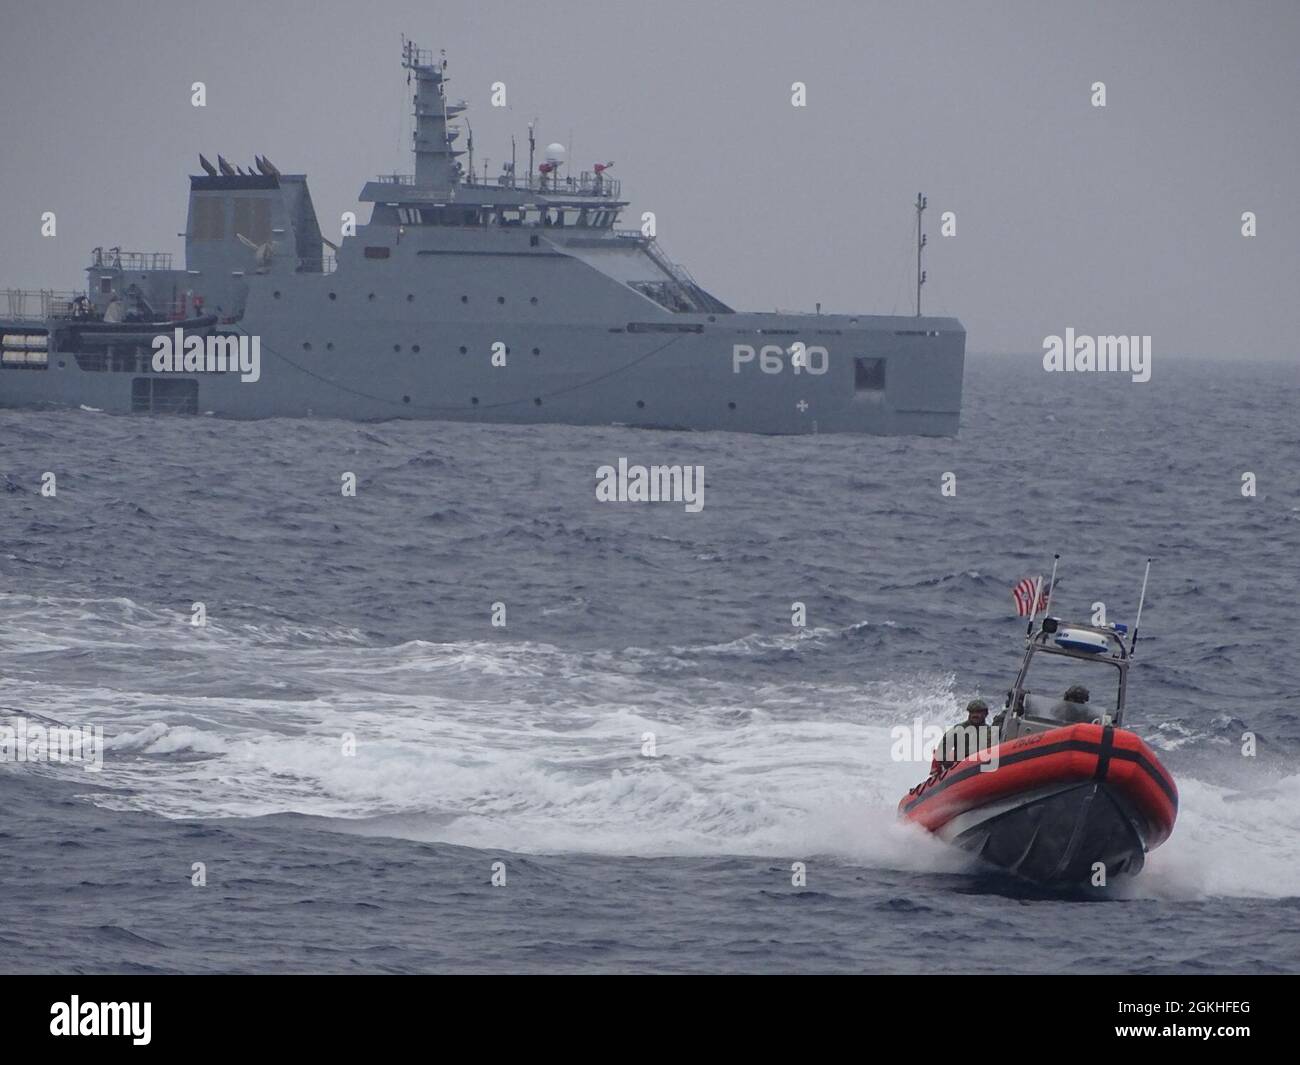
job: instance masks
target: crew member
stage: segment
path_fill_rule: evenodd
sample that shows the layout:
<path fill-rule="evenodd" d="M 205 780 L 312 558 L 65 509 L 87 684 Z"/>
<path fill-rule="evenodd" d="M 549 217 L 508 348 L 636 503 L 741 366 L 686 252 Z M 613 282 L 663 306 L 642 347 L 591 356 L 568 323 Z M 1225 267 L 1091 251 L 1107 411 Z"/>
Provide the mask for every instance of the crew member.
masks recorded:
<path fill-rule="evenodd" d="M 1071 723 L 1081 723 L 1091 721 L 1096 716 L 1093 711 L 1088 705 L 1090 694 L 1088 689 L 1082 685 L 1075 684 L 1068 688 L 1063 695 L 1062 700 L 1055 709 L 1055 716 L 1059 719 Z"/>
<path fill-rule="evenodd" d="M 1063 701 L 1079 704 L 1087 704 L 1089 700 L 1090 696 L 1089 690 L 1082 685 L 1076 684 L 1067 689 L 1063 696 Z"/>
<path fill-rule="evenodd" d="M 932 771 L 947 768 L 992 746 L 991 731 L 987 724 L 988 705 L 983 699 L 976 699 L 967 704 L 967 719 L 948 729 L 942 738 L 932 762 Z"/>

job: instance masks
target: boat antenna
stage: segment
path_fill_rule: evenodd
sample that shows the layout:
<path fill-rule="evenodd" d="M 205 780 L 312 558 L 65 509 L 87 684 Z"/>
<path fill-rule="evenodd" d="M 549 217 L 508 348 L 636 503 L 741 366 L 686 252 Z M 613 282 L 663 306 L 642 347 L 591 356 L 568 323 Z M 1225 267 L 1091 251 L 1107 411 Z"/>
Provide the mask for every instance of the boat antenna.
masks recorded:
<path fill-rule="evenodd" d="M 1136 646 L 1140 622 L 1151 564 L 1151 559 L 1147 558 L 1146 564 L 1138 608 L 1131 640 L 1129 652 L 1130 656 L 1134 654 Z"/>
<path fill-rule="evenodd" d="M 922 231 L 922 215 L 928 204 L 928 199 L 919 191 L 915 206 L 917 217 L 917 263 L 916 286 L 916 317 L 921 317 L 921 289 L 926 280 L 926 274 L 922 267 L 922 251 L 927 243 L 927 237 Z"/>
<path fill-rule="evenodd" d="M 511 157 L 511 188 L 517 187 L 516 180 L 516 139 L 513 133 L 511 139 L 512 154 Z"/>
<path fill-rule="evenodd" d="M 1042 592 L 1042 580 L 1041 575 L 1035 583 L 1034 597 L 1029 621 L 1027 625 L 1026 638 L 1031 637 L 1033 625 L 1037 615 L 1037 608 Z M 1050 607 L 1051 597 L 1053 592 L 1060 555 L 1056 553 L 1054 557 L 1052 572 L 1047 591 L 1047 601 L 1044 605 L 1044 613 L 1045 617 Z"/>

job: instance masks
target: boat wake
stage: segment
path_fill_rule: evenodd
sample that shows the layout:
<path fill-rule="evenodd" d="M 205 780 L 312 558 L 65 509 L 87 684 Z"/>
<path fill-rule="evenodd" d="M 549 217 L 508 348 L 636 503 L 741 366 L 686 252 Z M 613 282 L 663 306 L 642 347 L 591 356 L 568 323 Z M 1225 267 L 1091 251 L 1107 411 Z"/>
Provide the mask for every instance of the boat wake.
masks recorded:
<path fill-rule="evenodd" d="M 891 758 L 897 726 L 952 724 L 959 714 L 952 676 L 918 673 L 879 681 L 823 682 L 802 666 L 787 679 L 755 683 L 751 662 L 797 649 L 807 657 L 843 638 L 833 629 L 702 646 L 573 650 L 535 642 L 470 641 L 373 646 L 351 631 L 299 630 L 290 623 L 203 629 L 128 601 L 0 596 L 0 667 L 7 680 L 0 716 L 103 726 L 106 749 L 103 772 L 90 775 L 70 766 L 35 768 L 88 784 L 83 793 L 102 807 L 193 819 L 309 814 L 331 830 L 524 852 L 662 856 L 757 855 L 792 861 L 821 858 L 870 868 L 958 873 L 971 870 L 971 858 L 895 820 L 896 797 L 924 776 L 925 765 Z M 1300 777 L 1280 771 L 1268 790 L 1246 793 L 1210 780 L 1222 747 L 1180 736 L 1175 759 L 1183 799 L 1176 832 L 1127 893 L 1160 897 L 1300 895 Z"/>

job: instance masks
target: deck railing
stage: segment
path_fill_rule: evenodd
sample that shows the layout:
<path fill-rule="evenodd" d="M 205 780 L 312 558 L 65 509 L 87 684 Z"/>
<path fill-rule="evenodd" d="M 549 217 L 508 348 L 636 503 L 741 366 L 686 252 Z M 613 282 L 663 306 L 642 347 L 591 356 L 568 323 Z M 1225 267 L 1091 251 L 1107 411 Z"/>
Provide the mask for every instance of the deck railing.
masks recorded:
<path fill-rule="evenodd" d="M 95 248 L 92 253 L 93 257 L 92 267 L 100 269 L 115 269 L 130 272 L 140 272 L 156 270 L 171 270 L 173 257 L 171 253 L 152 252 L 135 252 L 123 251 L 119 248 Z"/>
<path fill-rule="evenodd" d="M 81 293 L 46 290 L 28 290 L 10 289 L 6 292 L 8 317 L 12 319 L 40 320 L 50 318 L 69 318 L 74 316 L 74 301 L 85 296 Z"/>
<path fill-rule="evenodd" d="M 462 181 L 461 188 L 495 189 L 506 188 L 540 192 L 556 196 L 571 194 L 616 199 L 621 195 L 621 184 L 618 180 L 584 171 L 579 177 L 554 177 L 550 175 L 512 175 L 506 172 L 495 178 L 476 178 Z M 375 179 L 378 183 L 402 186 L 415 186 L 414 174 L 378 174 Z"/>

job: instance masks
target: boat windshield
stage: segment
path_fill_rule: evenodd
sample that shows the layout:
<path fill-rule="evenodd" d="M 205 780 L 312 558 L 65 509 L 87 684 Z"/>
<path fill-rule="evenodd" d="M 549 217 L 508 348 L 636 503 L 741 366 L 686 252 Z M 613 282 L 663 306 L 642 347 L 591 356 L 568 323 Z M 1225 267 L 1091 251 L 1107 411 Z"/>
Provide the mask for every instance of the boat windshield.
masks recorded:
<path fill-rule="evenodd" d="M 1090 660 L 1044 651 L 1033 655 L 1022 687 L 1025 692 L 1024 711 L 1031 717 L 1070 723 L 1094 720 L 1104 714 L 1114 716 L 1118 705 L 1120 671 L 1118 667 L 1104 660 Z M 1080 685 L 1088 691 L 1087 702 L 1065 699 L 1066 692 Z"/>

